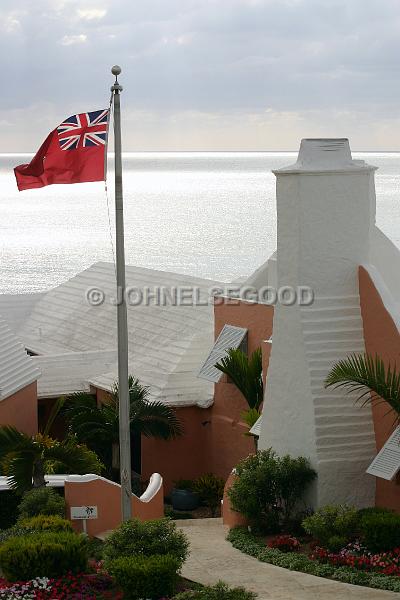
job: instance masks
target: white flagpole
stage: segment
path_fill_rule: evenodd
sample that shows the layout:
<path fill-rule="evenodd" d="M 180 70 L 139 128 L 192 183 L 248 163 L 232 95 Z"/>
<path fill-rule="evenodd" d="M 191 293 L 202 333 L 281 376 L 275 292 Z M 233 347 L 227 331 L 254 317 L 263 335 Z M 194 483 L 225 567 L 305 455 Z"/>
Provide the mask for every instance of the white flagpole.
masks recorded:
<path fill-rule="evenodd" d="M 122 176 L 122 160 L 120 101 L 120 93 L 123 88 L 119 85 L 118 76 L 121 72 L 120 66 L 113 66 L 111 72 L 116 78 L 111 90 L 113 94 L 114 116 L 114 142 L 115 164 L 115 208 L 116 230 L 116 255 L 117 291 L 118 367 L 119 411 L 119 435 L 122 521 L 127 521 L 132 515 L 131 502 L 131 457 L 129 416 L 130 411 L 128 374 L 128 343 L 125 271 L 124 232 Z"/>

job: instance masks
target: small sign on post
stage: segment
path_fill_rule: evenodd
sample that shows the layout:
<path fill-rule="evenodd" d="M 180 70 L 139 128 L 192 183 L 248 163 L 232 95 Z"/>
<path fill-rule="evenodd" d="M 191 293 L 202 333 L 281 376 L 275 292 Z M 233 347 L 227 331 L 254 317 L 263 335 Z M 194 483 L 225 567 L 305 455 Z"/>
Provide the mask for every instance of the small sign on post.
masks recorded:
<path fill-rule="evenodd" d="M 81 506 L 77 507 L 71 507 L 70 512 L 71 520 L 81 520 L 83 523 L 83 531 L 86 535 L 87 531 L 86 522 L 89 519 L 97 519 L 98 515 L 97 506 Z"/>

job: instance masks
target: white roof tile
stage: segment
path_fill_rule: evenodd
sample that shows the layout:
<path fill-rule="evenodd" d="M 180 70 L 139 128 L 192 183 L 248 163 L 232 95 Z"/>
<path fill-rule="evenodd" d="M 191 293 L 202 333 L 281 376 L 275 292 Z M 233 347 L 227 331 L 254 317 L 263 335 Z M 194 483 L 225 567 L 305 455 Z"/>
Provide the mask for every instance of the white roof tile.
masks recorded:
<path fill-rule="evenodd" d="M 6 322 L 0 318 L 0 400 L 7 398 L 37 380 L 40 375 L 39 371 L 31 359 L 27 354 L 22 344 L 11 330 Z"/>
<path fill-rule="evenodd" d="M 7 323 L 10 329 L 15 332 L 18 330 L 22 322 L 26 320 L 27 317 L 32 310 L 35 304 L 43 295 L 43 293 L 37 293 L 33 294 L 0 294 L 0 313 Z"/>
<path fill-rule="evenodd" d="M 117 364 L 109 365 L 107 352 L 114 352 L 117 346 L 116 307 L 109 300 L 115 296 L 115 272 L 113 263 L 97 263 L 72 279 L 44 294 L 20 328 L 19 333 L 28 348 L 44 356 L 37 361 L 43 371 L 43 379 L 39 391 L 40 396 L 56 396 L 82 384 L 87 389 L 89 382 L 108 390 L 117 378 Z M 198 405 L 204 407 L 212 403 L 213 387 L 210 383 L 198 380 L 196 374 L 204 356 L 214 341 L 213 324 L 213 304 L 209 301 L 209 289 L 219 283 L 184 275 L 128 266 L 126 270 L 127 287 L 133 287 L 142 291 L 162 286 L 173 293 L 175 288 L 182 286 L 196 289 L 197 305 L 187 306 L 168 303 L 164 306 L 156 306 L 154 302 L 128 307 L 129 367 L 132 374 L 140 379 L 143 384 L 150 386 L 151 396 L 176 406 Z M 105 293 L 106 301 L 99 306 L 90 306 L 86 299 L 86 291 L 91 288 L 99 288 Z M 79 357 L 83 352 L 86 358 L 81 365 Z M 105 358 L 107 364 L 101 365 Z"/>
<path fill-rule="evenodd" d="M 74 352 L 67 353 L 32 357 L 34 364 L 39 368 L 42 373 L 42 377 L 38 380 L 38 397 L 43 398 L 58 397 L 80 391 L 89 391 L 90 387 L 88 380 L 93 377 L 106 371 L 115 366 L 116 358 L 116 351 L 112 350 L 104 351 Z"/>

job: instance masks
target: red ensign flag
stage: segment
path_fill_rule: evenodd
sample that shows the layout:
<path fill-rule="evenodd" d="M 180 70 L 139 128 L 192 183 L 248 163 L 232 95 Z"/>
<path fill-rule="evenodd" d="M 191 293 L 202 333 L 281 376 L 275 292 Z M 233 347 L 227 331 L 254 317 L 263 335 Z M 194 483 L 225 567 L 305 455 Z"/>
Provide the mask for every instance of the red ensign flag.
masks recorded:
<path fill-rule="evenodd" d="M 105 179 L 105 158 L 109 110 L 105 109 L 71 116 L 50 133 L 30 163 L 17 166 L 14 170 L 19 190 L 38 188 L 53 184 L 66 184 L 86 182 L 101 181 Z"/>

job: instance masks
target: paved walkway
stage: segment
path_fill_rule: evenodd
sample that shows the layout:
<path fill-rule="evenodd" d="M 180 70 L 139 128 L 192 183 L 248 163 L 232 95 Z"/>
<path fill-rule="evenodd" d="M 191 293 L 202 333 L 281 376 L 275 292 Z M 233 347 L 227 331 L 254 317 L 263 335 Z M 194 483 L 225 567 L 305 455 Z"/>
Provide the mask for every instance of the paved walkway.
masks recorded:
<path fill-rule="evenodd" d="M 236 550 L 230 543 L 225 540 L 226 531 L 220 519 L 177 520 L 178 524 L 189 538 L 191 547 L 191 554 L 183 568 L 183 576 L 187 578 L 203 584 L 214 584 L 220 579 L 231 585 L 240 586 L 258 593 L 258 600 L 400 600 L 400 595 L 396 593 L 351 585 L 288 570 L 261 562 Z"/>

